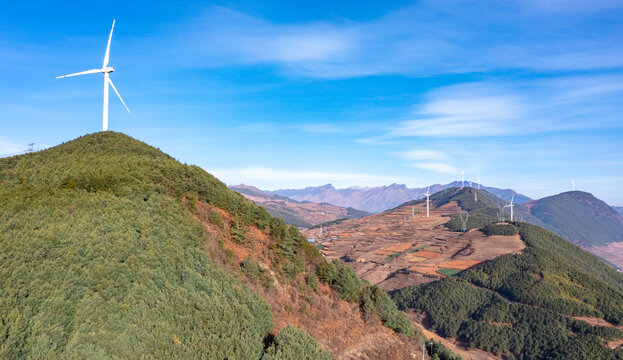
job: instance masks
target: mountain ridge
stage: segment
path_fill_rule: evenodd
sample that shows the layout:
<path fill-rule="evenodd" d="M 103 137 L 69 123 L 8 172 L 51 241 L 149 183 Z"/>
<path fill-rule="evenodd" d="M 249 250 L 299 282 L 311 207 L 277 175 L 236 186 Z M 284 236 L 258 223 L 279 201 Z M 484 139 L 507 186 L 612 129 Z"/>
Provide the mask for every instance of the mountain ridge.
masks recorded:
<path fill-rule="evenodd" d="M 300 228 L 308 228 L 323 223 L 340 219 L 357 218 L 370 215 L 370 213 L 352 208 L 353 207 L 346 208 L 333 205 L 326 203 L 318 203 L 307 201 L 297 201 L 284 196 L 276 195 L 267 193 L 255 187 L 242 184 L 227 187 L 233 190 L 239 192 L 248 199 L 266 208 L 272 216 L 282 218 L 287 224 L 294 225 Z"/>
<path fill-rule="evenodd" d="M 404 184 L 393 183 L 385 186 L 360 188 L 356 187 L 351 187 L 343 189 L 337 189 L 331 184 L 314 187 L 307 187 L 303 189 L 283 189 L 264 192 L 268 193 L 283 196 L 299 201 L 326 202 L 337 206 L 350 207 L 373 213 L 381 212 L 392 208 L 410 200 L 421 199 L 428 187 L 418 188 L 409 188 Z M 514 194 L 516 203 L 532 200 L 528 197 L 518 193 L 511 189 L 501 189 L 490 187 L 482 186 L 482 188 L 503 199 L 509 201 Z M 430 186 L 430 191 L 434 193 L 452 187 L 459 187 L 462 182 L 456 181 L 444 185 L 440 184 L 435 184 Z"/>

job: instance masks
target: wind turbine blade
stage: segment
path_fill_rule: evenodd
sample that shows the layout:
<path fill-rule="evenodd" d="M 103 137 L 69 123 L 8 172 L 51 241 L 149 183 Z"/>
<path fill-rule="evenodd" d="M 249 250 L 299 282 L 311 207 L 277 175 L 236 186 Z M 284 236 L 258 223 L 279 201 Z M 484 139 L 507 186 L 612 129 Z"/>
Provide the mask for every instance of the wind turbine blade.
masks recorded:
<path fill-rule="evenodd" d="M 103 71 L 100 69 L 94 69 L 86 71 L 70 74 L 56 77 L 56 79 L 81 75 L 91 74 L 96 73 L 100 73 Z"/>
<path fill-rule="evenodd" d="M 115 20 L 113 20 L 113 22 L 108 42 L 104 60 L 102 68 L 106 68 L 108 64 L 109 60 L 109 53 L 111 41 L 112 36 L 115 23 Z"/>
<path fill-rule="evenodd" d="M 111 79 L 109 78 L 108 80 L 110 85 L 117 95 L 125 107 L 129 114 L 131 112 L 121 97 L 114 85 Z"/>

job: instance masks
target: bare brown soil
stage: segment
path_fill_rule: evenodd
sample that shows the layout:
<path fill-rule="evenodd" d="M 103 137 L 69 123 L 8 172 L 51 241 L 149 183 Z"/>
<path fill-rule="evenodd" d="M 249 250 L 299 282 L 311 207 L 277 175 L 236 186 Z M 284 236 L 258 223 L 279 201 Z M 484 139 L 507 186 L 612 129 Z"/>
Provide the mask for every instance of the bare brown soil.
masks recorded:
<path fill-rule="evenodd" d="M 619 267 L 619 271 L 623 271 L 623 242 L 614 242 L 608 244 L 604 246 L 598 246 L 584 247 L 584 249 L 588 251 L 609 261 Z"/>
<path fill-rule="evenodd" d="M 435 209 L 431 209 L 429 218 L 425 218 L 425 208 L 406 206 L 383 213 L 359 219 L 348 220 L 325 228 L 319 241 L 324 247 L 321 252 L 329 259 L 340 259 L 354 268 L 359 276 L 387 291 L 430 281 L 444 276 L 438 271 L 445 268 L 449 269 L 464 270 L 504 254 L 520 252 L 525 246 L 519 235 L 511 236 L 485 236 L 481 231 L 473 230 L 463 233 L 447 231 L 443 224 L 449 220 L 448 215 L 461 211 L 456 203 L 452 202 Z"/>
<path fill-rule="evenodd" d="M 271 241 L 267 233 L 251 226 L 247 230 L 248 241 L 243 244 L 236 243 L 232 238 L 229 231 L 232 218 L 228 213 L 204 203 L 197 203 L 195 218 L 202 222 L 207 233 L 206 250 L 212 258 L 220 263 L 240 278 L 242 282 L 264 298 L 271 307 L 274 325 L 273 334 L 277 333 L 284 326 L 291 325 L 305 330 L 326 350 L 336 359 L 421 359 L 421 336 L 411 339 L 397 333 L 381 324 L 380 319 L 375 318 L 364 320 L 358 305 L 341 300 L 336 292 L 327 285 L 319 282 L 317 291 L 312 290 L 306 283 L 304 274 L 299 275 L 296 279 L 286 282 L 280 282 L 277 275 L 271 269 L 271 261 L 269 255 Z M 268 270 L 274 280 L 273 287 L 265 288 L 256 281 L 245 277 L 240 270 L 239 263 L 251 255 L 263 268 Z M 208 217 L 211 211 L 220 212 L 224 223 L 218 227 L 208 222 Z"/>
<path fill-rule="evenodd" d="M 575 316 L 574 319 L 586 322 L 591 325 L 596 326 L 615 327 L 621 330 L 623 330 L 623 325 L 621 325 L 617 326 L 601 318 L 591 317 L 583 317 Z"/>
<path fill-rule="evenodd" d="M 608 346 L 612 349 L 623 348 L 623 339 L 618 339 L 616 340 L 610 341 L 608 342 Z"/>

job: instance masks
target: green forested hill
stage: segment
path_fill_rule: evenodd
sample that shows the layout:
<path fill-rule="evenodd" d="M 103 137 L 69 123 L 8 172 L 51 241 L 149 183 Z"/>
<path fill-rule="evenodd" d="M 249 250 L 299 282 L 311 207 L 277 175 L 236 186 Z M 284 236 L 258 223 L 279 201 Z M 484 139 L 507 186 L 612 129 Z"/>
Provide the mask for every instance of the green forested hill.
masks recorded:
<path fill-rule="evenodd" d="M 516 207 L 516 213 L 525 216 L 527 221 L 545 228 L 563 237 L 576 244 L 583 246 L 600 246 L 615 242 L 623 242 L 623 218 L 612 208 L 589 193 L 578 191 L 570 191 L 523 204 Z"/>
<path fill-rule="evenodd" d="M 201 358 L 260 359 L 264 354 L 264 337 L 272 328 L 271 310 L 267 303 L 209 259 L 205 251 L 205 233 L 202 225 L 189 215 L 197 198 L 230 213 L 236 223 L 250 225 L 272 232 L 283 249 L 291 249 L 287 243 L 294 241 L 282 222 L 273 220 L 263 208 L 253 205 L 198 167 L 181 164 L 158 150 L 122 134 L 106 132 L 86 136 L 44 151 L 0 160 L 0 359 L 84 358 L 88 359 L 127 358 Z M 286 353 L 287 340 L 272 347 Z"/>
<path fill-rule="evenodd" d="M 613 327 L 590 326 L 569 316 L 584 316 L 600 318 L 617 325 L 623 324 L 623 276 L 592 255 L 561 238 L 539 227 L 524 223 L 514 223 L 527 247 L 521 254 L 511 254 L 502 256 L 460 273 L 457 277 L 399 290 L 392 295 L 399 307 L 416 309 L 426 313 L 434 330 L 446 337 L 457 338 L 471 345 L 496 353 L 504 353 L 522 359 L 623 359 L 623 352 L 610 350 L 604 346 L 603 339 L 623 337 L 623 333 Z"/>
<path fill-rule="evenodd" d="M 472 214 L 477 214 L 497 218 L 500 214 L 500 209 L 505 203 L 500 199 L 483 189 L 480 190 L 470 187 L 459 188 L 453 187 L 435 193 L 430 196 L 431 207 L 433 208 L 442 206 L 454 201 L 464 210 Z M 406 206 L 420 204 L 425 204 L 425 198 L 406 202 L 395 208 Z M 475 192 L 478 192 L 478 201 L 475 200 Z"/>

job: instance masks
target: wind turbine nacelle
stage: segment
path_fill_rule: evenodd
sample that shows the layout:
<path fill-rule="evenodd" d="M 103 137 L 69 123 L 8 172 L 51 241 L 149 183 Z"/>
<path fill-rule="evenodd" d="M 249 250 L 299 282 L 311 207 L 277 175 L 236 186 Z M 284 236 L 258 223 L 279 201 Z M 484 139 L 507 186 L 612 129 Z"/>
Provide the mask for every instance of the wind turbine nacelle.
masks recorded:
<path fill-rule="evenodd" d="M 106 67 L 103 72 L 106 73 L 111 73 L 115 71 L 115 68 L 113 67 Z"/>

